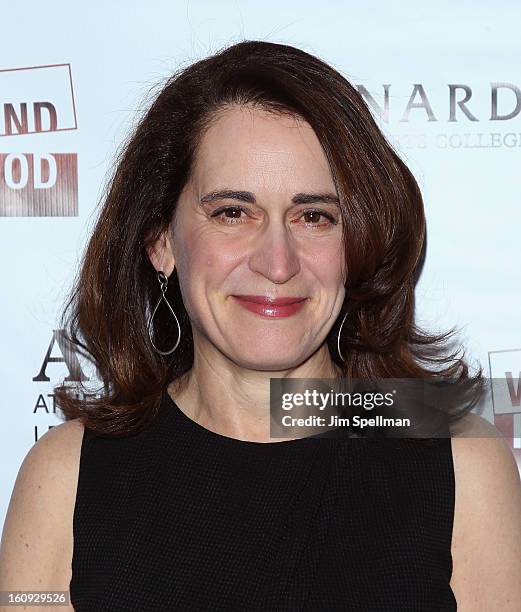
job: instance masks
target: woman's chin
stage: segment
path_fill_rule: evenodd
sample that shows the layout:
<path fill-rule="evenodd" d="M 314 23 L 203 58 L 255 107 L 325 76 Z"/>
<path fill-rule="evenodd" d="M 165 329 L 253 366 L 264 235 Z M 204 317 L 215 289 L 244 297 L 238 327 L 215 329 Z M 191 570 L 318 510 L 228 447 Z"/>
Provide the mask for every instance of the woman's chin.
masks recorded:
<path fill-rule="evenodd" d="M 237 357 L 235 361 L 243 367 L 251 370 L 268 371 L 284 371 L 299 366 L 304 360 L 302 356 L 276 349 L 269 350 L 265 352 L 259 349 L 253 350 L 254 346 L 247 351 L 241 351 L 236 353 Z"/>

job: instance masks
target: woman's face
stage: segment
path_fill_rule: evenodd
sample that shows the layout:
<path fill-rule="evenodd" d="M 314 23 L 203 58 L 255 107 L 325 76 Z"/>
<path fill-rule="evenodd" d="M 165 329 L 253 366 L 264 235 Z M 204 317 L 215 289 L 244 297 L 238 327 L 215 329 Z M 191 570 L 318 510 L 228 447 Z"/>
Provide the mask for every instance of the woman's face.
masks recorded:
<path fill-rule="evenodd" d="M 341 308 L 344 296 L 342 221 L 336 191 L 324 153 L 314 132 L 307 123 L 249 107 L 231 106 L 221 114 L 205 134 L 198 149 L 192 177 L 180 196 L 171 242 L 172 263 L 176 266 L 184 302 L 193 324 L 194 340 L 201 349 L 208 341 L 239 366 L 258 370 L 281 370 L 297 366 L 311 356 L 323 343 Z M 236 297 L 245 295 L 273 298 L 305 298 L 298 307 L 260 309 Z M 217 194 L 226 190 L 237 193 Z"/>

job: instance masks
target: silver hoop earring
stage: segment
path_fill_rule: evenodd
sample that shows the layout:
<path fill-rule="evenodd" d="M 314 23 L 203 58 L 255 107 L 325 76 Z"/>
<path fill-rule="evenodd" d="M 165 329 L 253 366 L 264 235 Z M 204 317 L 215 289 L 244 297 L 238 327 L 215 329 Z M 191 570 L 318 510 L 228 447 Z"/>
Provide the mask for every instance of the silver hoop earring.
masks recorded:
<path fill-rule="evenodd" d="M 174 352 L 178 346 L 181 338 L 181 328 L 177 317 L 165 295 L 168 284 L 168 279 L 163 271 L 158 271 L 157 274 L 158 281 L 161 289 L 161 295 L 151 315 L 147 326 L 151 344 L 155 351 L 163 355 L 168 355 Z M 153 341 L 153 319 L 162 299 L 165 301 L 169 309 L 175 318 L 178 330 L 178 338 L 174 347 L 168 351 L 160 351 L 155 345 Z"/>
<path fill-rule="evenodd" d="M 344 316 L 341 324 L 339 330 L 337 340 L 337 347 L 338 353 L 342 361 L 345 362 L 345 358 L 344 358 L 340 349 L 340 337 L 343 326 L 348 313 L 347 311 Z"/>

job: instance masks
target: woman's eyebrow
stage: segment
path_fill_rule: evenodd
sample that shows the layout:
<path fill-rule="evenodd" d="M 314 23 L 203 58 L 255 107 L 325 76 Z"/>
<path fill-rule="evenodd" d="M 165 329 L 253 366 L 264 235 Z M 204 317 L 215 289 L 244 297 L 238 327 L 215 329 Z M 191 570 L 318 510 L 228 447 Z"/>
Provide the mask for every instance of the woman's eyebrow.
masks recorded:
<path fill-rule="evenodd" d="M 257 203 L 254 194 L 250 192 L 225 189 L 221 190 L 212 191 L 202 197 L 200 201 L 202 203 L 225 199 L 233 199 L 252 204 Z M 339 199 L 335 194 L 329 193 L 298 193 L 293 196 L 292 201 L 293 204 L 307 204 L 320 202 L 330 204 L 334 204 L 339 205 Z"/>

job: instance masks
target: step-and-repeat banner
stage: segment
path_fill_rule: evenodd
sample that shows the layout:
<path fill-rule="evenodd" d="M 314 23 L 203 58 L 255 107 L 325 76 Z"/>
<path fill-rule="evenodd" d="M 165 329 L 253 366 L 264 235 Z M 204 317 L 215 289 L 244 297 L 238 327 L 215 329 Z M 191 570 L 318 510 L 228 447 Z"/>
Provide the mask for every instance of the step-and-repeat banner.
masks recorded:
<path fill-rule="evenodd" d="M 520 462 L 521 444 L 521 371 L 520 244 L 521 92 L 519 29 L 521 10 L 520 2 L 485 3 L 442 3 L 278 2 L 205 1 L 183 2 L 92 2 L 75 4 L 59 1 L 43 4 L 31 0 L 6 7 L 0 41 L 0 220 L 2 278 L 0 306 L 1 351 L 0 450 L 0 526 L 3 522 L 17 471 L 30 446 L 50 428 L 63 421 L 53 399 L 53 386 L 78 368 L 65 351 L 57 322 L 92 227 L 113 157 L 129 129 L 174 70 L 242 39 L 260 39 L 295 45 L 324 59 L 344 74 L 363 95 L 381 127 L 416 176 L 423 193 L 427 219 L 427 252 L 416 294 L 418 323 L 436 332 L 456 325 L 470 362 L 483 365 L 487 377 L 504 380 L 504 390 L 481 405 L 482 414 L 500 429 Z"/>

